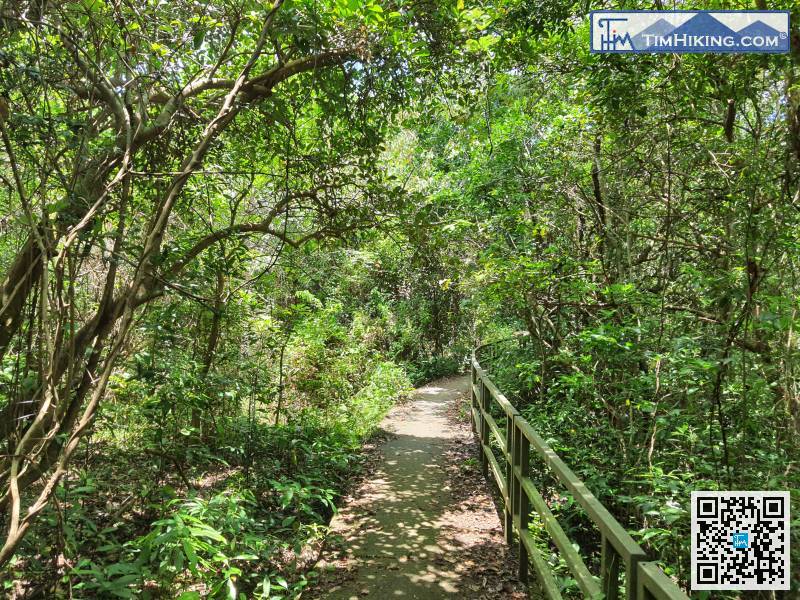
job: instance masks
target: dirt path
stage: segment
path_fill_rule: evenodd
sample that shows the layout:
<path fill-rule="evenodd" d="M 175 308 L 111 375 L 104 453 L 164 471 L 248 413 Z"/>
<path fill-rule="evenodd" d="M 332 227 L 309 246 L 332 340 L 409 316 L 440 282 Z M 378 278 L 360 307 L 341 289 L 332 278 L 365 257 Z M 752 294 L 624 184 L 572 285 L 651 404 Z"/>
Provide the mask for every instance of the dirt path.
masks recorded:
<path fill-rule="evenodd" d="M 514 577 L 516 566 L 506 547 L 496 509 L 476 462 L 476 449 L 465 414 L 468 377 L 457 377 L 437 381 L 416 391 L 411 402 L 392 411 L 381 426 L 391 434 L 383 446 L 377 470 L 361 486 L 332 522 L 332 540 L 320 565 L 323 576 L 312 597 L 336 600 L 382 596 L 402 599 L 477 598 L 527 599 Z"/>

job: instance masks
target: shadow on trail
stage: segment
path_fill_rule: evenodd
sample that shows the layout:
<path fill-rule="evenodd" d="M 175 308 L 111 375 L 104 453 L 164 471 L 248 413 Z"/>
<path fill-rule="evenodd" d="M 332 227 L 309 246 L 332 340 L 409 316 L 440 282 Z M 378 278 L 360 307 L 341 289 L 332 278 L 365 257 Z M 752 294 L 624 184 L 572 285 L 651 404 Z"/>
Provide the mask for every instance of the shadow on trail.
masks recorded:
<path fill-rule="evenodd" d="M 505 583 L 498 563 L 507 553 L 495 508 L 485 489 L 477 487 L 473 493 L 460 484 L 458 466 L 454 469 L 447 449 L 463 440 L 463 434 L 451 425 L 447 410 L 467 385 L 463 377 L 443 382 L 445 386 L 429 386 L 419 390 L 413 403 L 409 408 L 389 417 L 385 425 L 391 438 L 383 445 L 381 465 L 332 523 L 333 541 L 329 543 L 323 584 L 317 598 L 344 599 L 383 596 L 420 599 L 451 598 L 501 598 Z"/>

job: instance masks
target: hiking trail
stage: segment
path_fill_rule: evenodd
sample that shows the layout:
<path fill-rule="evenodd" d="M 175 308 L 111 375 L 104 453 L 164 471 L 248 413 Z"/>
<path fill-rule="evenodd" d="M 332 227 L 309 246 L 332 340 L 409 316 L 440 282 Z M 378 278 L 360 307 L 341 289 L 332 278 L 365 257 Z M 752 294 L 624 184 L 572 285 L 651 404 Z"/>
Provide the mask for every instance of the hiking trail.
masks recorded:
<path fill-rule="evenodd" d="M 376 469 L 351 496 L 331 523 L 331 538 L 319 566 L 323 576 L 312 597 L 340 600 L 378 596 L 415 599 L 459 598 L 484 598 L 523 599 L 528 597 L 522 585 L 515 580 L 516 564 L 505 543 L 500 519 L 477 460 L 477 450 L 466 413 L 469 376 L 459 376 L 436 381 L 416 390 L 410 401 L 393 409 L 381 424 L 389 439 L 381 446 Z"/>

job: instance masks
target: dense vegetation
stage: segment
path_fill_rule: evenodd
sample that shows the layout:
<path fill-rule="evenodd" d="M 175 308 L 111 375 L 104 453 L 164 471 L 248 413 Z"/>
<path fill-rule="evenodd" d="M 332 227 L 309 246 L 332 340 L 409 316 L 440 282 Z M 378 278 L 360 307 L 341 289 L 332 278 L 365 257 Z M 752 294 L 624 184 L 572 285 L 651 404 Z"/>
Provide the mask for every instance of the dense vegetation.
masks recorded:
<path fill-rule="evenodd" d="M 464 282 L 475 294 L 478 325 L 509 324 L 531 334 L 523 346 L 507 345 L 491 368 L 500 386 L 600 497 L 681 583 L 689 579 L 689 497 L 694 489 L 800 489 L 800 408 L 797 393 L 798 176 L 800 169 L 795 67 L 788 59 L 750 57 L 588 58 L 584 30 L 542 41 L 535 51 L 546 59 L 521 71 L 495 73 L 480 94 L 481 110 L 459 121 L 442 117 L 415 129 L 422 182 L 464 243 L 479 248 L 477 263 Z M 587 520 L 554 491 L 555 502 L 580 539 L 586 536 Z M 793 564 L 800 559 L 796 527 Z"/>
<path fill-rule="evenodd" d="M 360 468 L 362 448 L 389 407 L 418 383 L 461 370 L 471 347 L 522 329 L 530 334 L 523 345 L 507 344 L 491 367 L 502 389 L 681 585 L 688 585 L 688 494 L 696 489 L 791 489 L 795 515 L 800 514 L 799 259 L 800 237 L 800 13 L 791 1 L 769 7 L 794 9 L 791 55 L 589 55 L 586 13 L 612 4 L 518 0 L 389 2 L 338 0 L 81 0 L 77 2 L 0 1 L 0 460 L 1 566 L 5 593 L 11 597 L 292 598 L 313 582 L 313 552 L 337 503 Z M 566 498 L 552 494 L 553 506 L 582 540 L 587 523 Z M 705 8 L 754 8 L 749 2 L 708 2 Z M 632 2 L 626 8 L 658 8 L 660 3 Z M 800 565 L 797 516 L 793 562 Z"/>

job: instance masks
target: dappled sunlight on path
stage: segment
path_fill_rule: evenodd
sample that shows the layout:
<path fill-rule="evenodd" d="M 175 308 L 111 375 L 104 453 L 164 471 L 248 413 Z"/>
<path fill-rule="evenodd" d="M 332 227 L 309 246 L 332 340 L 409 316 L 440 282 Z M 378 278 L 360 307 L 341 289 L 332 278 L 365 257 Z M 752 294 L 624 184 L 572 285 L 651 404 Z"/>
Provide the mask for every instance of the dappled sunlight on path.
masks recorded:
<path fill-rule="evenodd" d="M 464 468 L 464 446 L 472 442 L 468 426 L 455 421 L 456 403 L 466 393 L 469 378 L 459 377 L 440 381 L 417 390 L 411 403 L 393 411 L 382 425 L 392 435 L 382 448 L 380 465 L 333 521 L 331 543 L 322 564 L 323 582 L 315 593 L 318 598 L 344 599 L 380 596 L 395 598 L 525 598 L 513 580 L 513 565 L 509 560 L 498 516 L 485 484 L 476 469 Z"/>

